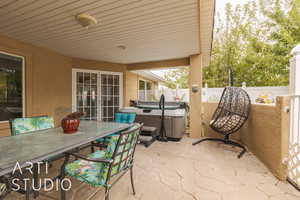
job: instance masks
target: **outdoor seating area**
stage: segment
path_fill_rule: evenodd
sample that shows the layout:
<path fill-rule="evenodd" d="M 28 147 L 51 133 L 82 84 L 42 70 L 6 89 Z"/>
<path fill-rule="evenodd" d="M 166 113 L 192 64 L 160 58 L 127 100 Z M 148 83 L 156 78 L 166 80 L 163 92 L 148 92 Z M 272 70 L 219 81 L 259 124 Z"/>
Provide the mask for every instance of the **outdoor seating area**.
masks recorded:
<path fill-rule="evenodd" d="M 220 0 L 67 0 L 60 1 L 45 0 L 0 0 L 0 200 L 153 200 L 300 200 L 300 41 L 299 36 L 300 0 L 261 0 L 258 5 L 256 1 Z"/>

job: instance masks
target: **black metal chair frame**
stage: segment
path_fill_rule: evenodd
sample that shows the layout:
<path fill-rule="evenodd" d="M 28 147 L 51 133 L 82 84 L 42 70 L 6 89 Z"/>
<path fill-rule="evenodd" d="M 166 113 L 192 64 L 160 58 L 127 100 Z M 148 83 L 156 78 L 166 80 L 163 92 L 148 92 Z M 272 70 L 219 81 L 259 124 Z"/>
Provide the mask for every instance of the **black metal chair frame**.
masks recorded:
<path fill-rule="evenodd" d="M 0 183 L 5 184 L 6 188 L 6 192 L 5 190 L 4 193 L 0 195 L 0 200 L 6 199 L 5 198 L 11 191 L 11 186 L 10 181 L 11 183 L 11 177 L 9 176 L 3 176 L 1 177 L 0 178 Z"/>
<path fill-rule="evenodd" d="M 91 147 L 91 152 L 95 152 L 95 147 L 99 148 L 100 150 L 104 150 L 107 146 L 107 144 L 95 141 L 93 141 L 90 143 L 91 144 L 85 147 Z M 137 115 L 136 114 L 135 112 L 119 112 L 121 111 L 117 112 L 114 114 L 118 113 L 122 113 L 121 114 L 123 113 L 128 114 L 133 114 Z"/>
<path fill-rule="evenodd" d="M 76 159 L 80 159 L 85 160 L 91 162 L 101 163 L 105 163 L 109 165 L 108 173 L 106 179 L 104 187 L 105 189 L 105 200 L 109 200 L 109 193 L 112 186 L 116 183 L 130 170 L 131 187 L 132 185 L 133 195 L 135 195 L 135 190 L 133 176 L 134 156 L 137 143 L 140 133 L 143 124 L 139 124 L 136 128 L 128 130 L 121 132 L 119 138 L 117 142 L 116 148 L 111 159 L 93 159 L 81 154 L 77 153 L 65 153 L 65 160 L 61 168 L 60 180 L 63 180 L 66 176 L 65 171 L 65 167 L 69 160 L 71 155 Z M 66 200 L 66 192 L 61 188 L 60 196 L 61 194 L 61 200 Z M 134 134 L 137 130 L 139 131 L 138 135 L 135 141 L 133 136 L 130 141 L 129 139 L 130 134 Z M 117 174 L 112 174 L 112 168 L 118 166 L 118 170 Z M 121 170 L 121 166 L 123 162 L 125 162 L 125 166 L 129 166 L 126 168 Z M 121 156 L 120 162 L 115 162 L 116 157 Z M 132 148 L 127 149 L 125 148 L 128 144 L 133 145 Z M 111 178 L 115 175 L 118 176 L 116 179 L 111 182 Z M 119 152 L 120 146 L 124 148 Z M 125 142 L 121 142 L 123 141 L 124 136 L 125 138 Z M 129 151 L 132 149 L 132 152 Z"/>
<path fill-rule="evenodd" d="M 251 104 L 251 101 L 246 91 L 240 88 L 234 87 L 226 87 L 223 92 L 220 101 L 216 110 L 213 115 L 212 119 L 210 123 L 210 127 L 215 131 L 219 133 L 224 135 L 224 139 L 220 138 L 205 138 L 193 143 L 195 145 L 205 141 L 213 141 L 222 142 L 226 144 L 231 145 L 238 147 L 242 149 L 237 158 L 241 158 L 247 150 L 244 146 L 237 142 L 230 140 L 230 135 L 240 130 L 247 120 L 249 116 Z"/>

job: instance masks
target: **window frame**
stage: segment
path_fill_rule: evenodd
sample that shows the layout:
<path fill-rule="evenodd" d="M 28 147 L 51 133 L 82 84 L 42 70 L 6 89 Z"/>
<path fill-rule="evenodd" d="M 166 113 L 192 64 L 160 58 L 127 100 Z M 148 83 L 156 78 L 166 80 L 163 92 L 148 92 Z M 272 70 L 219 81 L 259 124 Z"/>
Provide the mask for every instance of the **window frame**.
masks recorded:
<path fill-rule="evenodd" d="M 151 88 L 150 91 L 154 91 L 154 87 L 152 86 L 154 86 L 154 82 L 141 78 L 139 78 L 138 81 L 138 93 L 140 90 L 140 81 L 144 81 L 145 83 L 144 90 L 143 88 L 144 93 L 144 97 L 145 101 L 149 101 L 151 100 L 148 100 L 147 89 L 147 85 L 150 84 L 151 84 Z M 140 95 L 141 94 L 138 94 L 138 98 Z"/>
<path fill-rule="evenodd" d="M 1 51 L 0 49 L 0 54 L 4 54 L 6 55 L 15 57 L 23 59 L 22 60 L 22 117 L 25 117 L 26 115 L 26 73 L 25 69 L 26 71 L 25 62 L 25 56 L 18 55 L 13 53 L 5 52 L 7 51 Z M 10 121 L 8 120 L 2 120 L 4 121 L 0 121 L 0 123 L 6 123 Z"/>

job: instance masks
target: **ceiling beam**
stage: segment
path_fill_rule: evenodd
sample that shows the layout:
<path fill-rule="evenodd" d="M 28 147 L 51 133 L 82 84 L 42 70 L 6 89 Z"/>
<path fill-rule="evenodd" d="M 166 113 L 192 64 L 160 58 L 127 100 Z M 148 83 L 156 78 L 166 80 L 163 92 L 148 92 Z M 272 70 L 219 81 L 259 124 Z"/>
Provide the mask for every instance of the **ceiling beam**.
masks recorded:
<path fill-rule="evenodd" d="M 127 70 L 142 70 L 153 69 L 168 68 L 181 67 L 185 66 L 189 66 L 190 64 L 189 58 L 180 58 L 178 59 L 167 60 L 159 61 L 148 62 L 129 64 L 127 66 Z"/>

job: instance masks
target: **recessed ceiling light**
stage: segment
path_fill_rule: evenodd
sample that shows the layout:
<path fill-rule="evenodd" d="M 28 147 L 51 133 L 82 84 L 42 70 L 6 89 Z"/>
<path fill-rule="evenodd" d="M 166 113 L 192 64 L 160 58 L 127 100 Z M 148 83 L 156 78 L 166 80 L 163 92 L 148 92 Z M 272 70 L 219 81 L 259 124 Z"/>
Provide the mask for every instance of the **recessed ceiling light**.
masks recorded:
<path fill-rule="evenodd" d="M 97 24 L 98 22 L 96 18 L 88 14 L 84 13 L 80 14 L 79 14 L 75 16 L 75 18 L 79 24 L 83 27 L 87 28 L 92 25 Z"/>

